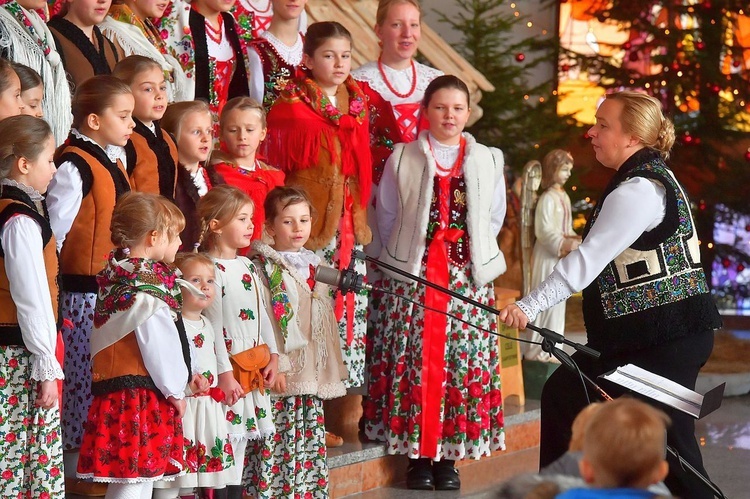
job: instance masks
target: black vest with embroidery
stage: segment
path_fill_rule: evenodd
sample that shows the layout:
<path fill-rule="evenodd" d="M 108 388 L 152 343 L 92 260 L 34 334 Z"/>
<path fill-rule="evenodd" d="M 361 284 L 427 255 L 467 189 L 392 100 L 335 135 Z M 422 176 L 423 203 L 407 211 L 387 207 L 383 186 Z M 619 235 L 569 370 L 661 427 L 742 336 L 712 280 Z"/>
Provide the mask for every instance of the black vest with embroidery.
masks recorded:
<path fill-rule="evenodd" d="M 449 263 L 459 268 L 463 268 L 469 261 L 470 257 L 469 237 L 466 220 L 467 214 L 466 184 L 463 175 L 450 178 L 449 222 L 449 228 L 464 230 L 463 236 L 455 242 L 446 242 Z M 427 262 L 430 244 L 436 231 L 440 228 L 440 205 L 438 199 L 438 193 L 440 193 L 439 177 L 435 176 L 433 182 L 433 193 L 430 208 L 425 250 L 423 260 Z"/>
<path fill-rule="evenodd" d="M 260 38 L 253 41 L 252 44 L 259 56 L 261 61 L 264 79 L 264 84 L 263 105 L 267 113 L 277 99 L 281 91 L 286 85 L 288 81 L 300 77 L 304 75 L 301 68 L 287 63 L 278 53 L 273 45 L 264 38 Z"/>
<path fill-rule="evenodd" d="M 596 220 L 605 199 L 622 182 L 635 177 L 647 178 L 659 183 L 666 189 L 666 211 L 663 221 L 655 228 L 642 234 L 632 245 L 615 258 L 583 292 L 583 311 L 589 345 L 606 356 L 629 352 L 663 344 L 675 339 L 721 327 L 721 319 L 710 293 L 700 261 L 697 236 L 688 198 L 658 153 L 644 149 L 630 157 L 613 177 L 594 210 L 584 232 L 584 240 Z"/>

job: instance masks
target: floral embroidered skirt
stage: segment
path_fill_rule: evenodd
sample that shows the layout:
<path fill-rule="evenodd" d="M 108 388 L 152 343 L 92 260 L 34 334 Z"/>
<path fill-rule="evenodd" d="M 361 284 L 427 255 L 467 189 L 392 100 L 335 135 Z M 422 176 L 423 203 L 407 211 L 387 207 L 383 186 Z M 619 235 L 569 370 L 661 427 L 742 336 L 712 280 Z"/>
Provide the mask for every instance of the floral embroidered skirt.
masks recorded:
<path fill-rule="evenodd" d="M 97 482 L 130 483 L 154 481 L 173 478 L 185 472 L 182 419 L 176 416 L 175 409 L 161 394 L 147 388 L 132 388 L 94 397 L 85 426 L 77 473 L 80 478 L 90 478 Z"/>
<path fill-rule="evenodd" d="M 274 498 L 328 498 L 328 469 L 326 455 L 324 417 L 322 400 L 313 395 L 302 395 L 274 399 L 273 411 L 278 432 L 273 436 L 250 444 L 248 450 L 249 461 L 244 473 L 243 483 L 247 494 L 257 499 Z"/>
<path fill-rule="evenodd" d="M 0 346 L 0 478 L 0 497 L 7 498 L 26 497 L 56 499 L 64 499 L 63 458 L 59 408 L 44 409 L 36 407 L 34 402 L 39 392 L 39 383 L 30 379 L 31 370 L 30 353 L 26 348 L 18 346 Z"/>
<path fill-rule="evenodd" d="M 347 388 L 362 386 L 364 381 L 368 296 L 364 293 L 358 294 L 348 294 L 345 299 L 354 301 L 353 334 L 351 343 L 347 339 L 347 324 L 348 318 L 345 306 L 343 316 L 339 322 L 339 332 L 341 339 L 343 361 L 349 372 L 349 379 L 344 381 Z M 338 231 L 336 236 L 327 246 L 316 252 L 327 265 L 338 268 L 338 248 L 340 240 Z M 364 276 L 367 270 L 364 261 L 355 260 L 354 271 Z M 363 246 L 355 243 L 354 248 L 361 251 Z M 334 287 L 331 292 L 335 292 Z"/>
<path fill-rule="evenodd" d="M 233 466 L 235 461 L 228 434 L 228 428 L 223 405 L 208 396 L 186 397 L 187 406 L 183 419 L 183 426 L 186 474 L 178 477 L 173 481 L 156 483 L 154 488 L 182 488 L 205 487 L 220 488 L 227 484 L 226 473 L 221 473 Z"/>
<path fill-rule="evenodd" d="M 64 328 L 62 332 L 64 343 L 65 356 L 63 366 L 65 378 L 63 382 L 63 407 L 62 414 L 63 444 L 65 450 L 74 450 L 80 448 L 84 425 L 87 419 L 92 399 L 91 392 L 91 371 L 90 344 L 91 332 L 93 328 L 93 316 L 97 293 L 77 293 L 63 292 L 61 296 L 61 305 L 62 317 L 69 320 L 73 323 L 73 330 Z"/>
<path fill-rule="evenodd" d="M 386 442 L 389 454 L 405 454 L 412 458 L 420 457 L 422 398 L 422 365 L 424 309 L 396 296 L 385 294 L 381 299 L 378 315 L 380 324 L 371 341 L 372 355 L 369 370 L 369 397 L 364 404 L 365 432 L 369 438 Z M 478 459 L 495 450 L 504 449 L 504 423 L 500 385 L 498 337 L 448 317 L 447 322 L 447 338 L 444 353 L 445 373 L 440 404 L 440 421 L 435 423 L 439 432 L 437 458 L 455 460 L 467 458 Z M 480 288 L 473 283 L 469 266 L 461 268 L 451 265 L 448 288 L 489 306 L 494 306 L 494 291 L 491 283 Z M 476 325 L 494 332 L 497 328 L 496 316 L 452 298 L 448 305 L 448 312 Z M 385 277 L 382 286 L 397 295 L 409 297 L 419 303 L 424 303 L 425 290 L 422 286 Z"/>

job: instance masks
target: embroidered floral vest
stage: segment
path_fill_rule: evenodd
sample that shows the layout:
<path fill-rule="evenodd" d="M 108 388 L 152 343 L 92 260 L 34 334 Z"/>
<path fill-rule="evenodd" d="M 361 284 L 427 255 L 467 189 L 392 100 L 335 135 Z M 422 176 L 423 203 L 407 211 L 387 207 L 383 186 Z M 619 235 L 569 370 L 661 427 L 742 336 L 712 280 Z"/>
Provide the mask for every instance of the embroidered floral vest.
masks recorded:
<path fill-rule="evenodd" d="M 280 92 L 287 84 L 292 79 L 305 76 L 300 67 L 289 64 L 280 56 L 273 45 L 264 38 L 254 40 L 252 45 L 256 50 L 261 60 L 264 78 L 264 90 L 263 105 L 267 112 L 279 96 Z"/>
<path fill-rule="evenodd" d="M 450 184 L 450 199 L 449 210 L 450 228 L 463 230 L 465 234 L 456 242 L 447 242 L 449 263 L 462 269 L 468 262 L 470 257 L 469 238 L 466 221 L 467 211 L 465 180 L 463 176 L 452 177 Z M 425 253 L 423 259 L 427 261 L 430 245 L 434 234 L 439 228 L 439 206 L 437 194 L 440 190 L 438 182 L 440 177 L 435 176 L 433 182 L 433 194 L 430 206 L 429 219 Z"/>
<path fill-rule="evenodd" d="M 666 190 L 666 213 L 663 221 L 651 231 L 646 232 L 628 248 L 615 258 L 583 292 L 583 309 L 589 345 L 605 354 L 636 350 L 663 343 L 686 335 L 700 333 L 720 326 L 719 314 L 711 297 L 701 264 L 697 236 L 688 199 L 681 187 L 658 154 L 646 150 L 637 152 L 616 174 L 593 212 L 584 235 L 584 241 L 589 228 L 594 224 L 606 196 L 622 182 L 633 177 L 643 177 L 659 182 Z"/>

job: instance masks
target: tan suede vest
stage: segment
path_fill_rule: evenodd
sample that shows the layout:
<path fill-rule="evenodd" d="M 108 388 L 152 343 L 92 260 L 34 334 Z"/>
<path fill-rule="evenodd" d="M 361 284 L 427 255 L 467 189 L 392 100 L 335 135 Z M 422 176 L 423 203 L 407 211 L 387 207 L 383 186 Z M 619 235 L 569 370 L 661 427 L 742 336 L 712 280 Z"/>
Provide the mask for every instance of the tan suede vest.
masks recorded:
<path fill-rule="evenodd" d="M 149 376 L 143 361 L 142 355 L 134 332 L 131 332 L 118 341 L 94 355 L 92 362 L 92 380 L 94 383 L 128 375 L 145 376 Z"/>
<path fill-rule="evenodd" d="M 90 190 L 83 199 L 78 213 L 65 239 L 60 254 L 60 272 L 64 275 L 94 276 L 104 268 L 107 256 L 113 248 L 110 226 L 116 200 L 116 192 L 114 183 L 108 170 L 92 155 L 77 147 L 70 146 L 63 148 L 62 153 L 74 153 L 79 156 L 89 165 L 93 179 Z M 122 165 L 118 160 L 118 166 L 125 177 L 128 177 Z"/>
<path fill-rule="evenodd" d="M 178 154 L 176 145 L 169 134 L 165 131 L 161 130 L 162 139 L 167 143 L 170 153 L 174 161 L 175 169 L 171 174 L 173 179 L 170 192 L 163 192 L 160 188 L 160 179 L 161 173 L 159 170 L 158 158 L 156 154 L 149 145 L 145 137 L 137 133 L 131 134 L 131 141 L 135 150 L 136 160 L 135 165 L 129 165 L 129 178 L 132 189 L 137 192 L 147 192 L 156 194 L 160 194 L 171 200 L 174 199 L 177 182 L 177 178 Z"/>
<path fill-rule="evenodd" d="M 18 327 L 17 310 L 10 293 L 10 286 L 5 267 L 4 256 L 0 256 L 0 327 Z M 54 235 L 52 235 L 43 249 L 44 263 L 52 304 L 55 321 L 58 319 L 58 308 L 59 288 L 57 280 L 58 270 L 58 260 Z M 27 205 L 18 201 L 7 199 L 0 199 L 0 214 L 9 206 L 15 203 L 25 207 Z"/>

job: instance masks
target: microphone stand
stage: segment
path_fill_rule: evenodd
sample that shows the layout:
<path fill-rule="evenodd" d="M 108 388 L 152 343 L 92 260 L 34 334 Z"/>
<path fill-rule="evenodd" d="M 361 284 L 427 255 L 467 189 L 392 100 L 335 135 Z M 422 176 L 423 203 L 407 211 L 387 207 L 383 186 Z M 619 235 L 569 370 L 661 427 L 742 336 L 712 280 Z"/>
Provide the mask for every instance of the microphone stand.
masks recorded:
<path fill-rule="evenodd" d="M 600 352 L 579 343 L 574 342 L 547 328 L 540 328 L 527 323 L 526 327 L 542 335 L 542 349 L 555 357 L 567 368 L 579 374 L 599 395 L 603 399 L 607 401 L 614 400 L 597 383 L 579 369 L 568 353 L 556 346 L 557 343 L 562 343 L 595 358 L 600 358 Z M 353 249 L 352 258 L 368 262 L 405 277 L 423 285 L 437 290 L 459 300 L 477 307 L 492 314 L 498 315 L 500 311 L 496 309 L 456 292 L 438 285 L 421 277 L 407 272 L 374 258 L 359 250 Z M 681 466 L 696 477 L 714 493 L 715 497 L 726 499 L 722 491 L 709 479 L 691 465 L 668 444 L 665 448 L 669 454 L 676 458 Z M 364 286 L 360 283 L 350 288 L 356 291 Z"/>
<path fill-rule="evenodd" d="M 499 310 L 429 281 L 419 276 L 411 274 L 398 268 L 378 260 L 357 249 L 352 251 L 352 258 L 369 262 L 387 270 L 405 277 L 423 285 L 437 290 L 452 297 L 481 309 L 495 315 L 499 314 Z M 546 328 L 541 328 L 528 324 L 526 327 L 540 334 L 544 339 L 542 344 L 542 348 L 553 355 L 564 364 L 568 367 L 577 370 L 570 356 L 562 350 L 555 346 L 558 343 L 562 343 L 595 358 L 599 358 L 600 354 L 599 352 L 587 346 L 572 341 L 557 333 Z M 547 345 L 548 350 L 545 347 L 545 342 Z"/>

